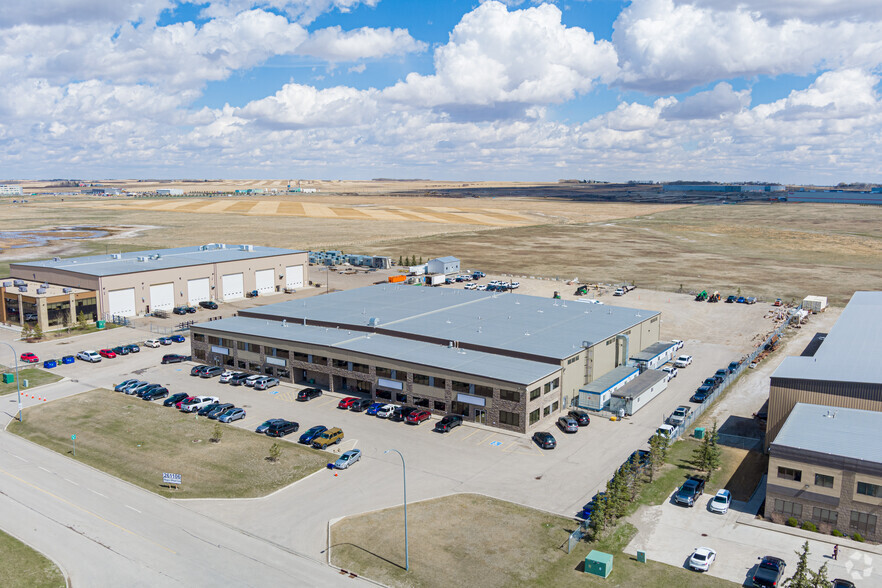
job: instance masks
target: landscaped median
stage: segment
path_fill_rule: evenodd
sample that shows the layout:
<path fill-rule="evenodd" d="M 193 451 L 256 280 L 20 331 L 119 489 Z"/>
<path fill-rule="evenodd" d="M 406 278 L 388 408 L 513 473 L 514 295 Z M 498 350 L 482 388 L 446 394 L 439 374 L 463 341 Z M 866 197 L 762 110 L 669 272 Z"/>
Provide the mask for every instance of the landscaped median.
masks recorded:
<path fill-rule="evenodd" d="M 3 588 L 63 588 L 67 585 L 63 575 L 55 564 L 40 553 L 9 535 L 0 530 L 0 577 Z"/>
<path fill-rule="evenodd" d="M 182 413 L 172 407 L 163 407 L 160 402 L 145 402 L 139 398 L 103 389 L 98 389 L 24 410 L 23 423 L 14 421 L 8 426 L 9 431 L 117 477 L 167 497 L 188 498 L 231 498 L 263 496 L 292 483 L 322 468 L 329 461 L 326 454 L 286 441 L 280 441 L 230 425 L 218 424 L 222 435 L 220 442 L 212 442 L 217 421 Z M 163 473 L 182 474 L 182 484 L 174 489 L 163 483 Z M 281 450 L 276 461 L 267 459 L 275 442 Z M 76 454 L 74 458 L 72 435 L 76 435 Z"/>
<path fill-rule="evenodd" d="M 24 379 L 28 381 L 28 388 L 21 387 L 23 393 L 33 388 L 61 380 L 62 376 L 50 372 L 45 370 L 32 367 L 22 368 L 20 364 L 18 373 L 17 375 L 20 385 Z M 0 396 L 17 392 L 18 388 L 17 382 L 5 383 L 0 382 Z M 15 374 L 15 370 L 4 366 L 0 366 L 0 373 L 11 373 Z"/>
<path fill-rule="evenodd" d="M 580 542 L 570 554 L 566 553 L 567 537 L 578 526 L 574 520 L 482 495 L 458 494 L 408 505 L 409 571 L 404 570 L 403 508 L 398 507 L 345 518 L 331 527 L 331 561 L 335 566 L 392 586 L 446 587 L 450 586 L 515 587 L 581 587 L 585 586 L 626 587 L 709 587 L 735 586 L 729 582 L 656 562 L 640 563 L 622 551 L 636 531 L 630 524 L 621 524 L 597 543 Z M 593 548 L 614 555 L 613 573 L 605 580 L 583 572 L 584 559 Z"/>

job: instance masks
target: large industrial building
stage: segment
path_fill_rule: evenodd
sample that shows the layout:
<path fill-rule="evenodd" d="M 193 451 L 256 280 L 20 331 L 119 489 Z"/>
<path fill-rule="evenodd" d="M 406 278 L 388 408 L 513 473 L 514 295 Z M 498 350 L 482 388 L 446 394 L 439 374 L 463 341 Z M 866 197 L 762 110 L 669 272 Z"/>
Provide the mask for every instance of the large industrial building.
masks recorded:
<path fill-rule="evenodd" d="M 236 369 L 273 375 L 284 381 L 318 385 L 332 391 L 346 391 L 383 401 L 422 407 L 439 414 L 459 414 L 472 421 L 520 432 L 545 425 L 570 406 L 581 388 L 629 361 L 629 349 L 641 350 L 659 341 L 659 312 L 609 306 L 568 304 L 564 301 L 521 295 L 397 285 L 378 285 L 311 298 L 285 302 L 239 311 L 238 316 L 192 326 L 192 351 L 195 359 Z"/>
<path fill-rule="evenodd" d="M 771 377 L 766 438 L 766 449 L 774 441 L 794 406 L 799 402 L 827 406 L 882 411 L 882 363 L 878 360 L 882 352 L 882 292 L 856 292 L 831 330 L 813 352 L 802 356 L 785 358 Z"/>
<path fill-rule="evenodd" d="M 878 519 L 882 514 L 882 441 L 879 436 L 882 425 L 882 413 L 871 411 L 800 403 L 794 406 L 770 448 L 765 507 L 766 517 L 783 524 L 793 517 L 799 525 L 806 521 L 815 524 L 820 532 L 829 533 L 835 529 L 850 535 L 858 532 L 865 540 L 880 541 Z"/>
<path fill-rule="evenodd" d="M 208 300 L 229 301 L 238 299 L 255 290 L 261 295 L 302 287 L 307 281 L 307 252 L 268 247 L 247 245 L 211 244 L 185 247 L 10 264 L 11 281 L 3 283 L 2 294 L 4 299 L 3 322 L 19 324 L 38 323 L 44 329 L 56 326 L 65 314 L 76 320 L 81 300 L 88 301 L 90 314 L 97 317 L 132 316 Z"/>

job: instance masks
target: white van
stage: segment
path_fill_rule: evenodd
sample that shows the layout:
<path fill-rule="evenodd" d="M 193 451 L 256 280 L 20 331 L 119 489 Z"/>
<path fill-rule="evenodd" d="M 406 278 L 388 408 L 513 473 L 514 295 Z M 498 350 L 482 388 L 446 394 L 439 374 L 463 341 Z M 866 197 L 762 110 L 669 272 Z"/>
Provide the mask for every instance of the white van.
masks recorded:
<path fill-rule="evenodd" d="M 160 343 L 158 339 L 150 339 L 144 342 L 146 347 L 154 348 L 158 348 L 160 345 Z"/>

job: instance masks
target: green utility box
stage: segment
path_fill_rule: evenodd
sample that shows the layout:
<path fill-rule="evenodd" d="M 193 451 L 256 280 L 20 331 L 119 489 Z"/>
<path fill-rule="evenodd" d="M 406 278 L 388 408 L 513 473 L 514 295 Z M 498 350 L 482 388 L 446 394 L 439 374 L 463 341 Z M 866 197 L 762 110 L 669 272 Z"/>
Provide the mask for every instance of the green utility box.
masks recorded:
<path fill-rule="evenodd" d="M 2 383 L 7 384 L 9 384 L 14 383 L 15 379 L 15 375 L 12 373 L 3 373 L 2 376 Z"/>
<path fill-rule="evenodd" d="M 99 329 L 104 329 L 106 324 L 105 321 L 101 320 L 97 320 L 99 321 L 96 321 L 96 327 Z"/>
<path fill-rule="evenodd" d="M 705 428 L 701 427 L 700 428 L 696 428 L 694 431 L 694 437 L 697 439 L 703 439 L 705 434 Z"/>
<path fill-rule="evenodd" d="M 637 554 L 637 561 L 641 563 L 646 563 L 647 559 L 646 558 L 646 552 L 638 549 Z"/>
<path fill-rule="evenodd" d="M 586 557 L 584 565 L 584 572 L 605 578 L 609 576 L 612 571 L 613 565 L 613 555 L 601 552 L 593 549 Z"/>

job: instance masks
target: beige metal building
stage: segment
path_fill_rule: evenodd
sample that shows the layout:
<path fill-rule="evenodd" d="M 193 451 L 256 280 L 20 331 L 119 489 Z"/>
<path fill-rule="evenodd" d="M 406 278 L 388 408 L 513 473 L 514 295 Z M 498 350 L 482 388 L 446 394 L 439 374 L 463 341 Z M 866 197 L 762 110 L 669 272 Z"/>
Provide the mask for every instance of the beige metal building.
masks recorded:
<path fill-rule="evenodd" d="M 797 403 L 770 448 L 765 507 L 765 515 L 778 523 L 786 523 L 791 516 L 800 524 L 807 521 L 815 524 L 822 533 L 830 533 L 835 528 L 848 535 L 859 533 L 865 540 L 878 541 L 882 538 L 877 520 L 882 514 L 882 439 L 878 436 L 882 426 L 882 412 Z"/>
<path fill-rule="evenodd" d="M 882 353 L 882 292 L 856 292 L 831 331 L 813 353 L 785 359 L 771 377 L 766 438 L 766 449 L 773 442 L 794 406 L 799 402 L 837 407 L 882 411 L 882 362 L 878 361 Z"/>
<path fill-rule="evenodd" d="M 194 359 L 245 371 L 273 375 L 284 381 L 318 385 L 332 391 L 346 391 L 383 401 L 427 408 L 439 414 L 457 413 L 469 420 L 520 432 L 545 425 L 569 407 L 581 387 L 626 362 L 629 348 L 642 349 L 659 340 L 659 312 L 607 306 L 592 306 L 510 293 L 505 294 L 390 284 L 380 285 L 243 310 L 235 317 L 192 326 L 192 343 Z"/>
<path fill-rule="evenodd" d="M 208 245 L 144 251 L 11 264 L 10 273 L 13 278 L 91 292 L 97 303 L 97 317 L 108 319 L 112 316 L 128 317 L 210 300 L 229 301 L 243 298 L 247 293 L 255 290 L 261 295 L 301 288 L 307 283 L 307 252 L 259 246 L 245 245 L 210 244 Z M 25 320 L 26 311 L 19 314 L 19 319 Z"/>

